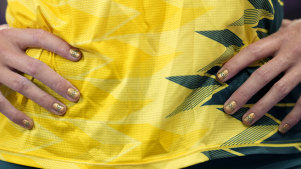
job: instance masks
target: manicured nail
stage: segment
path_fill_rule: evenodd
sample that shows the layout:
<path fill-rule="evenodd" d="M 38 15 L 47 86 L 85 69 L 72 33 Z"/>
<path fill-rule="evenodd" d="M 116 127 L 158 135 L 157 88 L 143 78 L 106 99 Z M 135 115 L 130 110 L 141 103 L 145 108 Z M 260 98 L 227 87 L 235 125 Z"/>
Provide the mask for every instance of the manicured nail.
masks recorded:
<path fill-rule="evenodd" d="M 31 129 L 31 125 L 29 121 L 25 119 L 21 122 L 23 122 L 23 126 L 27 129 Z"/>
<path fill-rule="evenodd" d="M 245 117 L 244 120 L 243 120 L 246 125 L 251 125 L 254 120 L 256 116 L 255 113 L 251 113 Z"/>
<path fill-rule="evenodd" d="M 226 105 L 224 109 L 226 113 L 231 114 L 235 109 L 237 105 L 238 104 L 234 101 L 231 101 L 230 103 Z"/>
<path fill-rule="evenodd" d="M 76 100 L 79 98 L 80 94 L 78 91 L 72 88 L 70 88 L 67 90 L 67 94 L 72 98 Z"/>
<path fill-rule="evenodd" d="M 64 114 L 66 110 L 65 108 L 66 107 L 57 103 L 54 103 L 53 105 L 53 109 L 54 108 L 57 113 L 58 111 L 59 116 L 60 115 Z"/>
<path fill-rule="evenodd" d="M 228 75 L 228 73 L 229 73 L 227 69 L 226 69 L 222 71 L 217 74 L 217 77 L 219 81 L 223 81 Z"/>
<path fill-rule="evenodd" d="M 70 55 L 75 58 L 77 58 L 81 57 L 81 54 L 80 50 L 75 48 L 71 48 L 70 51 Z"/>
<path fill-rule="evenodd" d="M 281 125 L 279 128 L 279 132 L 283 133 L 283 134 L 287 132 L 290 128 L 291 127 L 287 124 L 283 124 L 285 125 Z"/>

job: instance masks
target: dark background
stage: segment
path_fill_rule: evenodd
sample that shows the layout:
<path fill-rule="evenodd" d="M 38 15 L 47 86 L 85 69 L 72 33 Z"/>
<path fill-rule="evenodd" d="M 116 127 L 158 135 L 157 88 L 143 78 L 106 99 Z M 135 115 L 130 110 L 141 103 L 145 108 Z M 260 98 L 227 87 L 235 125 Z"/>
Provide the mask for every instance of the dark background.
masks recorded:
<path fill-rule="evenodd" d="M 297 19 L 301 18 L 301 0 L 286 0 L 285 3 L 285 18 L 290 19 Z M 0 0 L 0 24 L 6 23 L 5 22 L 5 12 L 6 4 L 7 6 L 6 0 Z"/>
<path fill-rule="evenodd" d="M 6 4 L 7 6 L 6 0 L 0 0 L 0 24 L 6 23 L 5 22 L 5 14 Z"/>

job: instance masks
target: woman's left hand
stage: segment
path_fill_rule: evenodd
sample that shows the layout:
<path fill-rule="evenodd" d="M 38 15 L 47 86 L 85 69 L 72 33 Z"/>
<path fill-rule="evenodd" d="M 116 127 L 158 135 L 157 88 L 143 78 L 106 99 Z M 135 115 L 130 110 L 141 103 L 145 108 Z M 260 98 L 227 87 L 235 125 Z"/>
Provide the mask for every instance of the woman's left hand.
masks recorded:
<path fill-rule="evenodd" d="M 277 32 L 255 43 L 250 45 L 240 52 L 226 63 L 216 75 L 219 80 L 224 82 L 230 79 L 250 64 L 258 60 L 271 56 L 274 56 L 271 60 L 256 70 L 244 84 L 232 94 L 232 96 L 225 102 L 224 109 L 226 113 L 231 114 L 235 113 L 239 109 L 254 95 L 268 83 L 281 73 L 285 75 L 277 82 L 273 86 L 264 97 L 263 97 L 246 112 L 243 117 L 243 123 L 247 125 L 251 125 L 266 114 L 269 110 L 281 100 L 297 86 L 301 81 L 301 19 L 289 22 L 285 22 L 282 28 Z M 301 98 L 300 96 L 296 104 L 289 114 L 283 119 L 279 127 L 280 133 L 285 133 L 298 123 L 301 118 Z"/>

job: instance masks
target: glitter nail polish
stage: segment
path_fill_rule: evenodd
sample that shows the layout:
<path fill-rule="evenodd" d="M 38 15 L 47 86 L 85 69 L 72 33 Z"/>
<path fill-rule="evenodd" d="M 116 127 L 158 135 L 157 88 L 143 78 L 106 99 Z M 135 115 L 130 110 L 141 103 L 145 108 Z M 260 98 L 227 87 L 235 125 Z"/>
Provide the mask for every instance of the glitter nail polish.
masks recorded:
<path fill-rule="evenodd" d="M 60 114 L 63 114 L 65 111 L 65 107 L 57 103 L 55 103 L 54 102 L 53 107 L 56 111 L 57 112 Z"/>
<path fill-rule="evenodd" d="M 230 103 L 226 105 L 224 109 L 226 113 L 227 113 L 231 114 L 235 109 L 237 107 L 237 103 L 235 101 L 231 101 Z"/>
<path fill-rule="evenodd" d="M 226 69 L 222 71 L 217 74 L 217 77 L 219 81 L 223 81 L 228 75 L 228 73 L 229 73 L 227 69 Z"/>
<path fill-rule="evenodd" d="M 70 55 L 75 58 L 77 58 L 81 57 L 81 54 L 80 50 L 75 48 L 71 48 L 70 51 Z"/>
<path fill-rule="evenodd" d="M 70 96 L 72 98 L 77 100 L 79 98 L 80 94 L 78 91 L 72 88 L 69 88 L 67 91 L 68 96 Z"/>
<path fill-rule="evenodd" d="M 25 119 L 21 122 L 23 122 L 23 126 L 27 129 L 30 129 L 31 127 L 30 122 L 27 120 Z"/>
<path fill-rule="evenodd" d="M 244 123 L 247 125 L 251 125 L 254 120 L 256 116 L 255 113 L 251 113 L 244 118 Z"/>
<path fill-rule="evenodd" d="M 281 126 L 280 125 L 279 131 L 282 133 L 286 133 L 290 128 L 289 124 L 285 124 Z"/>

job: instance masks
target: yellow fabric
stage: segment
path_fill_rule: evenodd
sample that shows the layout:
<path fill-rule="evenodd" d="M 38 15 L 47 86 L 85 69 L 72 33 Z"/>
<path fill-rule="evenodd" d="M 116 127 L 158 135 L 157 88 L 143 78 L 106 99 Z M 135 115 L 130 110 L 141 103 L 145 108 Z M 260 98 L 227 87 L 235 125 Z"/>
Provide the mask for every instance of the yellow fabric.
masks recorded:
<path fill-rule="evenodd" d="M 254 143 L 242 143 L 238 145 L 220 146 L 248 128 L 238 120 L 225 114 L 216 108 L 222 108 L 223 104 L 215 105 L 201 106 L 215 94 L 228 86 L 225 82 L 222 86 L 211 85 L 195 89 L 201 95 L 211 90 L 212 92 L 192 108 L 172 114 L 182 102 L 191 95 L 192 90 L 171 81 L 169 77 L 184 75 L 197 75 L 215 79 L 215 75 L 205 73 L 214 66 L 222 64 L 241 49 L 259 39 L 256 31 L 263 28 L 254 28 L 262 18 L 274 20 L 274 14 L 262 9 L 256 9 L 249 1 L 227 0 L 150 0 L 91 0 L 87 1 L 71 0 L 9 0 L 7 19 L 10 26 L 20 28 L 37 28 L 46 30 L 60 37 L 83 52 L 83 59 L 74 63 L 43 49 L 28 49 L 27 54 L 46 63 L 53 69 L 77 87 L 81 92 L 81 100 L 76 104 L 66 100 L 32 77 L 26 76 L 44 90 L 50 93 L 68 106 L 68 111 L 64 117 L 55 116 L 20 94 L 3 87 L 2 91 L 12 104 L 32 118 L 36 124 L 31 132 L 21 128 L 0 115 L 0 158 L 6 161 L 43 168 L 111 168 L 156 168 L 160 169 L 179 168 L 206 161 L 208 157 L 200 152 L 221 149 L 239 155 L 244 155 L 233 151 L 228 148 L 259 145 L 261 141 L 277 132 L 277 125 L 256 128 L 257 131 L 266 130 L 270 132 Z M 232 45 L 226 46 L 196 32 L 211 30 L 226 30 L 231 31 L 241 39 L 244 45 L 240 46 Z M 231 25 L 242 18 L 247 10 L 253 10 L 256 16 L 252 23 Z M 288 143 L 284 145 L 299 147 L 301 143 Z M 225 52 L 226 57 L 214 63 Z M 272 6 L 271 1 L 267 1 Z"/>

